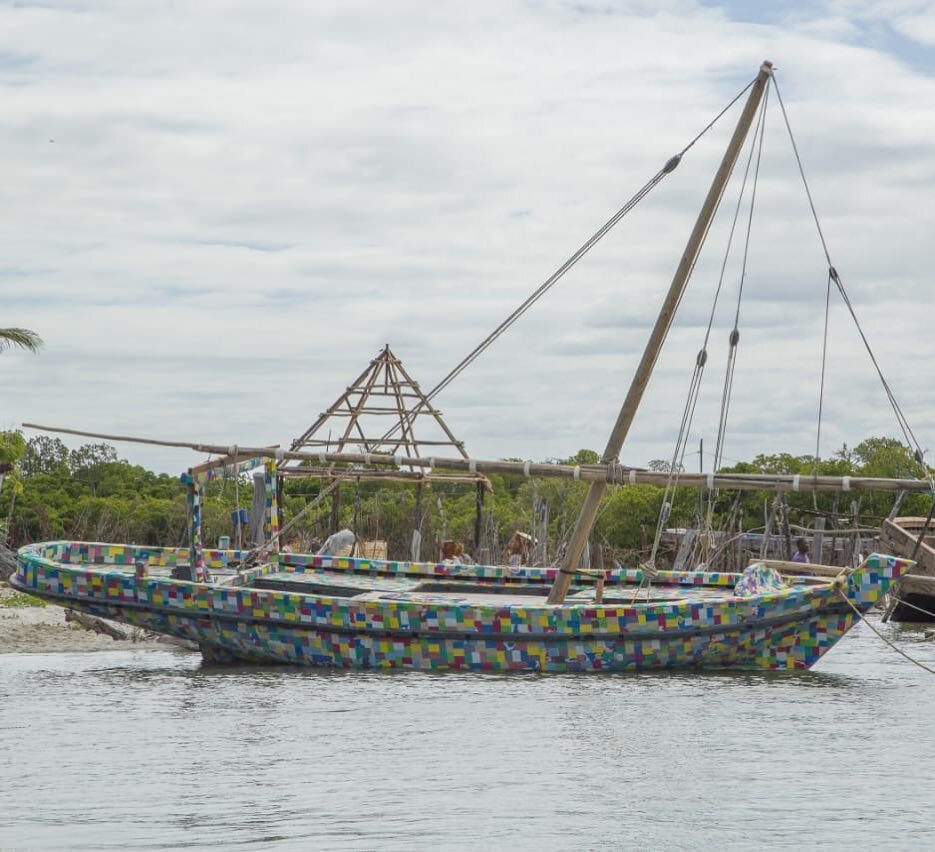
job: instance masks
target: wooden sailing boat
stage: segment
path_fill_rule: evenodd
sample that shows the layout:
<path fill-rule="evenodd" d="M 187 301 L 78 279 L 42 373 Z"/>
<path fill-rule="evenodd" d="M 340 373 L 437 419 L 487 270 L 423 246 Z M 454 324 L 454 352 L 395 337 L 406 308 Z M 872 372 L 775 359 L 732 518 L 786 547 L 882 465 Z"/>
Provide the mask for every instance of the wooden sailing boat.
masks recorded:
<path fill-rule="evenodd" d="M 272 482 L 277 464 L 285 460 L 443 468 L 476 474 L 511 470 L 537 476 L 565 476 L 588 481 L 589 490 L 561 568 L 542 568 L 388 562 L 275 552 L 274 512 L 267 512 L 273 542 L 258 565 L 242 568 L 249 554 L 188 548 L 158 548 L 73 542 L 38 543 L 20 549 L 13 586 L 58 604 L 197 642 L 209 660 L 270 662 L 339 667 L 564 672 L 620 671 L 677 667 L 807 669 L 829 650 L 911 565 L 907 560 L 873 554 L 854 571 L 756 563 L 740 574 L 700 571 L 656 572 L 650 566 L 593 573 L 579 565 L 603 493 L 609 483 L 652 482 L 658 474 L 622 467 L 617 459 L 713 215 L 771 75 L 771 65 L 765 62 L 749 89 L 748 98 L 684 252 L 600 464 L 575 467 L 466 459 L 405 459 L 397 455 L 309 452 L 183 444 L 224 456 L 219 463 L 236 468 L 263 463 Z M 841 478 L 716 475 L 705 479 L 723 487 L 821 489 L 842 487 Z M 922 482 L 868 480 L 848 482 L 845 487 L 928 487 Z M 185 561 L 195 564 L 198 581 L 173 578 L 171 568 Z M 676 157 L 660 174 L 675 167 Z"/>
<path fill-rule="evenodd" d="M 884 619 L 899 622 L 935 622 L 935 532 L 932 528 L 932 515 L 926 518 L 906 516 L 885 519 L 881 531 L 881 542 L 890 552 L 911 560 L 915 563 L 910 573 L 905 574 L 893 588 L 888 598 Z"/>

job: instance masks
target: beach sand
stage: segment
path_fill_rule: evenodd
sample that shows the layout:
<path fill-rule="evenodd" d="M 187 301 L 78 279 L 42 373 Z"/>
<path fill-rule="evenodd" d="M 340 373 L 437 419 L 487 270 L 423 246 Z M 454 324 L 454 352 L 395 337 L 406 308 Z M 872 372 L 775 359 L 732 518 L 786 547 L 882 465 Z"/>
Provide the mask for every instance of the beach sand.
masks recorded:
<path fill-rule="evenodd" d="M 84 652 L 133 648 L 142 649 L 164 650 L 168 647 L 179 647 L 169 644 L 166 640 L 149 636 L 137 636 L 139 632 L 127 626 L 110 622 L 130 636 L 128 640 L 115 640 L 109 636 L 88 631 L 76 624 L 65 622 L 65 609 L 54 605 L 40 606 L 22 605 L 10 606 L 24 601 L 24 596 L 4 583 L 0 585 L 0 654 L 10 653 Z"/>

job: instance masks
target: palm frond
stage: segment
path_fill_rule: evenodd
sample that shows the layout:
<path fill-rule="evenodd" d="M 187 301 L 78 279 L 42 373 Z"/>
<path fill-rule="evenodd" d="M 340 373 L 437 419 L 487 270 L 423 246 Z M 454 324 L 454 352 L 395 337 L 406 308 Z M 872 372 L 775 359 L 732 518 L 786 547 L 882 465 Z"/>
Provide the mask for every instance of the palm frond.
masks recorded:
<path fill-rule="evenodd" d="M 0 351 L 6 348 L 17 347 L 33 352 L 37 352 L 43 346 L 43 342 L 40 336 L 31 330 L 19 328 L 0 328 Z"/>

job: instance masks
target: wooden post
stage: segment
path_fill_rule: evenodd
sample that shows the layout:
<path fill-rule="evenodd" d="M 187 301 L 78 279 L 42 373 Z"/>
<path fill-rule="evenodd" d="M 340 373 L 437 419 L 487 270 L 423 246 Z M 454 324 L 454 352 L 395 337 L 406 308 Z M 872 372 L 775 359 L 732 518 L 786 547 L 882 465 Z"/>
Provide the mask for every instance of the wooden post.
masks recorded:
<path fill-rule="evenodd" d="M 485 488 L 483 483 L 479 481 L 476 483 L 475 506 L 474 546 L 475 561 L 479 552 L 481 540 L 481 532 L 482 516 L 484 501 Z"/>
<path fill-rule="evenodd" d="M 780 508 L 780 495 L 776 495 L 772 503 L 767 520 L 760 551 L 760 560 L 768 558 L 769 541 L 771 536 L 772 529 L 776 519 L 776 516 Z"/>
<path fill-rule="evenodd" d="M 830 544 L 830 553 L 829 560 L 827 564 L 831 565 L 835 565 L 835 554 L 837 542 L 838 517 L 840 505 L 840 493 L 836 492 L 833 499 L 832 514 L 830 518 L 831 537 Z"/>
<path fill-rule="evenodd" d="M 265 506 L 263 532 L 265 542 L 271 545 L 273 550 L 278 552 L 282 544 L 280 540 L 279 509 L 277 483 L 279 478 L 277 474 L 277 464 L 275 460 L 268 460 L 264 466 L 264 498 Z"/>
<path fill-rule="evenodd" d="M 782 509 L 781 518 L 784 549 L 783 558 L 788 561 L 792 559 L 792 542 L 789 518 L 789 506 L 784 492 L 780 492 L 780 496 L 782 501 Z"/>
<path fill-rule="evenodd" d="M 355 494 L 353 523 L 355 540 L 352 547 L 351 556 L 355 557 L 360 555 L 360 541 L 361 539 L 359 531 L 361 506 L 360 477 L 356 477 Z"/>
<path fill-rule="evenodd" d="M 635 415 L 710 224 L 760 103 L 771 74 L 772 64 L 764 61 L 761 67 L 689 238 L 685 249 L 603 454 L 603 462 L 610 463 L 617 459 Z M 551 604 L 563 603 L 572 579 L 571 572 L 579 567 L 584 547 L 590 535 L 606 486 L 606 482 L 592 482 L 572 533 L 563 563 L 563 571 L 558 572 L 547 600 Z"/>
<path fill-rule="evenodd" d="M 277 499 L 275 511 L 276 511 L 276 530 L 283 530 L 283 524 L 284 489 L 284 478 L 281 474 L 277 473 L 276 480 L 276 493 Z"/>
<path fill-rule="evenodd" d="M 897 517 L 908 494 L 904 489 L 897 494 L 888 517 L 888 519 L 892 521 Z"/>
<path fill-rule="evenodd" d="M 204 562 L 203 557 L 203 516 L 204 494 L 203 487 L 192 479 L 188 486 L 187 501 L 189 525 L 189 559 L 191 576 L 192 580 L 199 581 L 203 579 Z"/>
<path fill-rule="evenodd" d="M 856 568 L 860 562 L 860 554 L 862 549 L 861 536 L 859 533 L 852 537 L 852 550 L 848 566 Z M 852 529 L 859 530 L 859 514 L 860 500 L 853 500 L 851 505 Z"/>
<path fill-rule="evenodd" d="M 824 530 L 826 521 L 825 516 L 818 516 L 815 521 L 815 531 L 812 543 L 812 563 L 824 564 L 823 559 Z"/>
<path fill-rule="evenodd" d="M 540 539 L 540 559 L 542 565 L 548 565 L 548 537 L 549 515 L 549 504 L 545 499 L 540 502 L 540 529 L 539 533 Z"/>
<path fill-rule="evenodd" d="M 697 534 L 696 528 L 689 528 L 686 531 L 679 545 L 673 565 L 673 570 L 678 571 L 685 570 L 685 566 L 688 561 L 693 549 L 693 545 Z"/>
<path fill-rule="evenodd" d="M 340 499 L 340 485 L 338 485 L 332 493 L 331 501 L 330 524 L 328 536 L 338 531 L 339 527 Z"/>
<path fill-rule="evenodd" d="M 421 561 L 421 538 L 422 516 L 422 483 L 420 480 L 415 487 L 412 526 L 413 534 L 410 540 L 410 561 L 417 562 Z M 418 552 L 417 549 L 417 540 L 416 536 L 418 536 Z"/>

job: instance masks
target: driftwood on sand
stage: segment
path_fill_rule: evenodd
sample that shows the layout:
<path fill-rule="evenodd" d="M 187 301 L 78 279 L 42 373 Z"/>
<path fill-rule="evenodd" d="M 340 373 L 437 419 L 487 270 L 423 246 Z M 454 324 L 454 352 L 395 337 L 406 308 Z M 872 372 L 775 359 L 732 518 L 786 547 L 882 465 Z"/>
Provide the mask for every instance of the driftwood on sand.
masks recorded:
<path fill-rule="evenodd" d="M 65 618 L 66 622 L 77 624 L 84 629 L 93 632 L 109 636 L 116 641 L 124 641 L 131 638 L 129 633 L 116 627 L 102 619 L 74 611 L 75 610 L 65 609 Z"/>
<path fill-rule="evenodd" d="M 11 550 L 4 545 L 0 543 L 0 581 L 5 581 L 16 571 L 16 561 L 15 552 Z"/>

